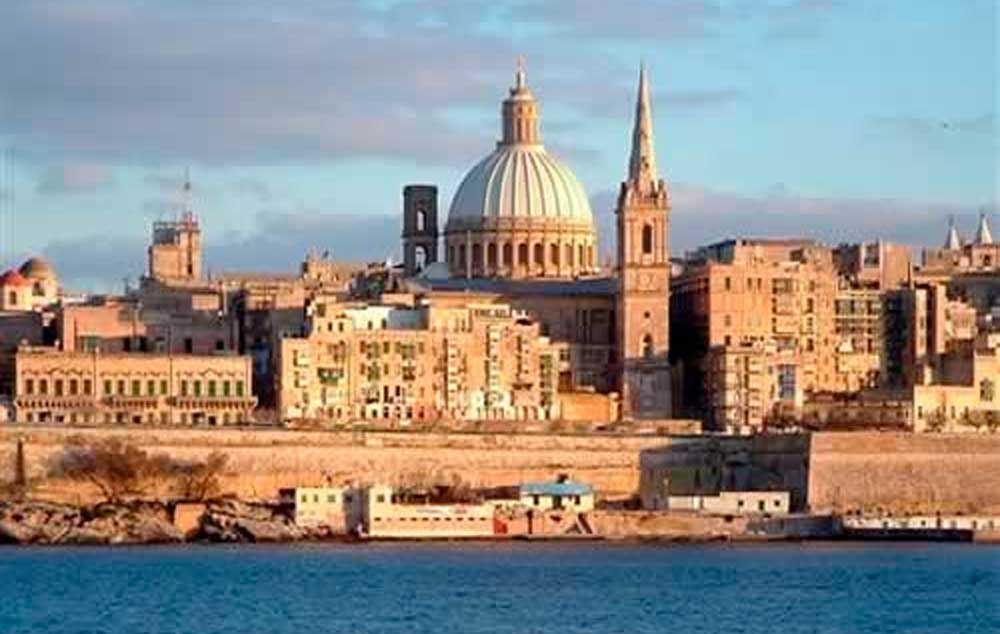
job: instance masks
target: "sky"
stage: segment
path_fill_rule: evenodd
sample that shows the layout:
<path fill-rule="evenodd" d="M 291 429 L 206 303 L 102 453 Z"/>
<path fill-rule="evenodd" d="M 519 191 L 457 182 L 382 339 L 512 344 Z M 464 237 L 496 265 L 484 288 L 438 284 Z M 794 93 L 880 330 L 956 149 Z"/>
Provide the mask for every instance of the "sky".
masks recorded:
<path fill-rule="evenodd" d="M 499 133 L 499 106 L 513 80 L 516 57 L 525 56 L 528 83 L 542 106 L 542 133 L 547 149 L 574 169 L 590 196 L 604 254 L 612 250 L 614 194 L 626 170 L 639 61 L 649 68 L 659 169 L 673 191 L 672 246 L 674 253 L 735 236 L 806 236 L 832 243 L 880 238 L 917 246 L 942 243 L 950 214 L 969 236 L 982 210 L 998 223 L 998 33 L 1000 21 L 995 0 L 701 0 L 637 1 L 427 0 L 256 2 L 249 0 L 87 0 L 5 0 L 0 11 L 0 198 L 0 268 L 39 254 L 53 261 L 67 288 L 109 291 L 142 274 L 151 222 L 178 214 L 184 169 L 190 169 L 208 270 L 294 270 L 310 247 L 347 260 L 398 258 L 402 186 L 412 182 L 438 184 L 441 225 L 463 173 L 492 150 Z"/>

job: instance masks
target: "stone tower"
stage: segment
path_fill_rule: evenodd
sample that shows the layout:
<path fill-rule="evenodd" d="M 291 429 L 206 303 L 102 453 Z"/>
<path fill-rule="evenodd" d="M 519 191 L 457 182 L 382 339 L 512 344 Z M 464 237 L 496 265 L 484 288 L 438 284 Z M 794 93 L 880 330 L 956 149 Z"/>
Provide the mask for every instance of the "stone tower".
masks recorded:
<path fill-rule="evenodd" d="M 183 188 L 183 208 L 179 219 L 174 221 L 158 221 L 154 223 L 152 241 L 148 251 L 150 277 L 161 282 L 190 282 L 200 280 L 202 273 L 202 254 L 201 233 L 198 220 L 192 210 L 190 177 L 186 176 Z"/>
<path fill-rule="evenodd" d="M 410 276 L 417 275 L 425 266 L 438 261 L 437 187 L 430 185 L 406 185 L 403 191 L 403 223 L 402 240 L 405 275 Z"/>
<path fill-rule="evenodd" d="M 666 184 L 657 174 L 647 74 L 643 66 L 640 72 L 635 119 L 627 180 L 621 184 L 616 211 L 618 246 L 617 258 L 618 288 L 616 311 L 618 360 L 623 419 L 669 418 L 671 414 L 671 383 L 668 357 L 670 272 L 669 220 L 670 200 Z"/>

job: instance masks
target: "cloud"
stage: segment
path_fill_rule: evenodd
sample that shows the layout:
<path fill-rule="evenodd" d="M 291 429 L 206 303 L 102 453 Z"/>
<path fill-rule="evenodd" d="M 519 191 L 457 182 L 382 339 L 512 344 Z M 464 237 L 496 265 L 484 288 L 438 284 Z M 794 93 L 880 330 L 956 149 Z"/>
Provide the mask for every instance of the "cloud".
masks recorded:
<path fill-rule="evenodd" d="M 56 1 L 8 6 L 0 26 L 0 56 L 22 62 L 0 66 L 6 112 L 0 131 L 12 135 L 17 145 L 115 161 L 193 160 L 211 163 L 253 163 L 291 158 L 298 160 L 375 156 L 406 157 L 426 163 L 445 163 L 474 154 L 487 141 L 481 132 L 471 133 L 451 120 L 449 108 L 487 103 L 495 95 L 499 64 L 515 57 L 504 39 L 477 33 L 447 33 L 440 27 L 396 24 L 358 4 L 265 11 L 225 3 L 209 4 L 120 2 L 93 8 L 75 3 Z"/>
<path fill-rule="evenodd" d="M 936 138 L 940 139 L 950 135 L 974 135 L 991 140 L 995 138 L 995 118 L 993 113 L 986 113 L 966 118 L 936 119 L 906 115 L 874 116 L 871 121 L 876 127 L 909 136 L 923 139 Z"/>
<path fill-rule="evenodd" d="M 254 229 L 247 231 L 213 236 L 208 227 L 204 227 L 204 264 L 206 272 L 241 271 L 262 271 L 295 272 L 309 249 L 329 250 L 333 258 L 348 261 L 382 261 L 398 252 L 401 218 L 392 215 L 324 214 L 314 209 L 287 211 L 273 209 L 259 212 L 255 218 Z M 147 237 L 108 238 L 102 235 L 86 235 L 74 238 L 52 241 L 42 251 L 55 267 L 65 287 L 77 290 L 121 291 L 124 276 L 135 283 L 145 270 Z"/>
<path fill-rule="evenodd" d="M 82 164 L 69 164 L 50 168 L 41 175 L 36 187 L 36 193 L 43 195 L 63 195 L 89 192 L 114 184 L 114 178 L 112 170 L 102 165 L 80 163 Z"/>
<path fill-rule="evenodd" d="M 918 251 L 927 244 L 928 237 L 944 239 L 948 215 L 955 215 L 968 234 L 974 231 L 978 210 L 973 207 L 930 201 L 836 197 L 812 197 L 794 193 L 787 186 L 779 183 L 760 195 L 746 195 L 722 191 L 698 185 L 678 183 L 672 186 L 671 245 L 676 256 L 700 246 L 735 237 L 808 237 L 830 244 L 881 239 L 911 246 Z M 601 238 L 600 249 L 603 254 L 614 253 L 614 208 L 617 194 L 607 191 L 593 196 L 592 203 Z"/>

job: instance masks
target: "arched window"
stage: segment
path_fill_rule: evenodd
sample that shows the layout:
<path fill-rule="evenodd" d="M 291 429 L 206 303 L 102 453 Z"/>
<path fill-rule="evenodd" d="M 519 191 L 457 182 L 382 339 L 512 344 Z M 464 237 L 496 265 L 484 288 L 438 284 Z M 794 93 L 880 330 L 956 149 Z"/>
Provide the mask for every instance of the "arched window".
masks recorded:
<path fill-rule="evenodd" d="M 487 246 L 487 264 L 491 269 L 495 269 L 497 265 L 497 249 L 495 243 L 489 243 Z"/>
<path fill-rule="evenodd" d="M 534 264 L 540 266 L 544 265 L 544 252 L 543 245 L 537 242 L 534 246 Z"/>
<path fill-rule="evenodd" d="M 528 266 L 528 245 L 524 243 L 520 243 L 518 246 L 518 265 L 523 266 Z"/>
<path fill-rule="evenodd" d="M 11 291 L 10 290 L 8 298 L 9 297 L 8 301 L 11 306 L 13 306 L 17 304 L 17 295 L 15 291 Z"/>
<path fill-rule="evenodd" d="M 427 251 L 425 247 L 421 245 L 416 246 L 414 251 L 415 267 L 417 271 L 422 271 L 427 263 Z"/>
<path fill-rule="evenodd" d="M 563 263 L 567 266 L 573 266 L 573 250 L 572 245 L 568 244 L 564 248 L 565 253 L 564 258 L 565 262 Z"/>
<path fill-rule="evenodd" d="M 472 245 L 472 265 L 473 269 L 478 270 L 482 267 L 482 247 L 479 243 Z"/>
<path fill-rule="evenodd" d="M 642 231 L 642 254 L 649 255 L 653 253 L 653 227 L 649 224 L 644 224 Z"/>
<path fill-rule="evenodd" d="M 35 282 L 33 286 L 33 296 L 38 297 L 44 296 L 44 289 L 41 282 Z"/>
<path fill-rule="evenodd" d="M 993 402 L 995 395 L 995 383 L 989 379 L 983 379 L 980 384 L 980 400 L 987 402 Z"/>
<path fill-rule="evenodd" d="M 653 342 L 651 335 L 646 334 L 642 341 L 642 356 L 647 359 L 652 358 L 654 353 Z"/>
<path fill-rule="evenodd" d="M 502 250 L 502 266 L 508 267 L 512 265 L 512 247 L 510 243 L 504 243 Z"/>
<path fill-rule="evenodd" d="M 559 249 L 558 244 L 550 244 L 550 258 L 552 266 L 558 266 L 560 258 Z"/>
<path fill-rule="evenodd" d="M 586 266 L 585 249 L 584 245 L 579 245 L 578 250 L 578 266 L 582 267 Z"/>
<path fill-rule="evenodd" d="M 464 269 L 466 266 L 466 245 L 460 245 L 459 248 L 458 267 Z"/>
<path fill-rule="evenodd" d="M 424 211 L 418 210 L 416 214 L 416 232 L 424 232 L 426 225 L 426 215 Z"/>

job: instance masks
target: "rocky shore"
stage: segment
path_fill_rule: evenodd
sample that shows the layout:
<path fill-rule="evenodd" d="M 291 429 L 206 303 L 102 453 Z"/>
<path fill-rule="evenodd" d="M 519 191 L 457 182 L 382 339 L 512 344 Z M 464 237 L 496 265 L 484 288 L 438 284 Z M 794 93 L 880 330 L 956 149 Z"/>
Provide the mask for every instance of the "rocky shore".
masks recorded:
<path fill-rule="evenodd" d="M 176 505 L 157 502 L 136 501 L 100 504 L 90 507 L 82 507 L 38 501 L 0 501 L 0 544 L 77 545 L 114 545 L 195 542 L 243 543 L 266 542 L 286 542 L 331 537 L 321 532 L 306 531 L 296 526 L 278 506 L 223 499 L 206 502 L 197 508 L 201 511 L 190 525 L 182 529 L 174 520 Z"/>

